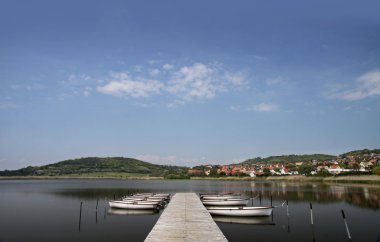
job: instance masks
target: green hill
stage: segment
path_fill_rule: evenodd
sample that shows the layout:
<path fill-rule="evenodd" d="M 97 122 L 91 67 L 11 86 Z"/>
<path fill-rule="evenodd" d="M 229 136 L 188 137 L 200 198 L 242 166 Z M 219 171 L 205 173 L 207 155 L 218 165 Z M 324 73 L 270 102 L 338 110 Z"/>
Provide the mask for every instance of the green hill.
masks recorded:
<path fill-rule="evenodd" d="M 244 165 L 263 163 L 267 164 L 282 163 L 292 163 L 309 161 L 316 160 L 322 161 L 335 159 L 338 157 L 337 156 L 322 154 L 312 154 L 310 155 L 287 155 L 275 156 L 271 156 L 264 158 L 258 157 L 250 159 L 247 160 L 242 162 L 241 164 L 246 164 Z"/>
<path fill-rule="evenodd" d="M 345 153 L 339 156 L 343 157 L 354 156 L 359 156 L 367 154 L 375 153 L 376 154 L 380 154 L 380 149 L 371 149 L 373 150 L 367 149 L 364 149 L 360 150 L 356 150 Z"/>
<path fill-rule="evenodd" d="M 18 170 L 8 171 L 9 170 L 0 171 L 0 176 L 78 176 L 93 176 L 97 177 L 106 176 L 118 176 L 116 177 L 125 176 L 145 176 L 160 177 L 169 174 L 186 174 L 187 168 L 185 167 L 162 165 L 157 165 L 131 158 L 117 157 L 108 157 L 104 158 L 94 157 L 89 157 L 83 158 L 67 160 L 56 163 L 43 166 L 30 166 Z"/>

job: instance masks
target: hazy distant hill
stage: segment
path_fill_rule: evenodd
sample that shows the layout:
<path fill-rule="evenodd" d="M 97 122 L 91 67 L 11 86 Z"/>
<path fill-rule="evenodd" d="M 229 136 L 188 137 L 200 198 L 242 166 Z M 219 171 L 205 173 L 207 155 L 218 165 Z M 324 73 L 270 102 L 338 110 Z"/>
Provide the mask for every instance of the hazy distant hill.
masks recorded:
<path fill-rule="evenodd" d="M 357 150 L 344 153 L 345 154 L 340 155 L 341 157 L 354 156 L 358 156 L 366 154 L 372 154 L 370 153 L 380 154 L 380 149 L 371 149 L 373 150 L 367 149 L 363 149 L 361 150 Z"/>
<path fill-rule="evenodd" d="M 249 159 L 241 163 L 242 164 L 252 164 L 265 163 L 269 164 L 276 163 L 289 163 L 302 162 L 314 160 L 318 160 L 322 161 L 329 160 L 337 158 L 337 156 L 330 155 L 324 154 L 313 154 L 309 155 L 287 155 L 275 156 L 271 156 L 264 158 L 259 157 L 255 158 Z"/>
<path fill-rule="evenodd" d="M 287 155 L 275 156 L 271 156 L 264 158 L 258 157 L 250 159 L 247 160 L 242 162 L 241 164 L 248 164 L 269 163 L 267 164 L 276 163 L 289 163 L 302 162 L 316 160 L 321 161 L 325 161 L 335 159 L 339 157 L 343 158 L 349 156 L 358 156 L 366 154 L 377 153 L 375 154 L 380 154 L 380 149 L 375 149 L 371 150 L 367 149 L 361 149 L 363 150 L 358 150 L 347 152 L 338 156 L 323 154 L 300 155 Z"/>
<path fill-rule="evenodd" d="M 169 174 L 179 174 L 186 173 L 187 168 L 178 166 L 158 165 L 130 158 L 118 157 L 108 157 L 106 158 L 92 157 L 82 158 L 70 160 L 67 160 L 56 163 L 43 166 L 30 166 L 18 170 L 8 171 L 0 171 L 0 176 L 57 176 L 62 175 L 85 174 L 94 174 L 98 175 L 102 173 L 121 173 L 142 174 L 152 176 L 163 176 Z"/>

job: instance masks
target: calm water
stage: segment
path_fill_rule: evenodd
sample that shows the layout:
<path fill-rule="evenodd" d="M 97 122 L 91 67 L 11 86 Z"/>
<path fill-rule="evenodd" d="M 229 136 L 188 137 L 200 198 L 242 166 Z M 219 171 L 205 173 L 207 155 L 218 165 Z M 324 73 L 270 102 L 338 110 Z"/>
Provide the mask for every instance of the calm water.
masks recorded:
<path fill-rule="evenodd" d="M 0 181 L 0 242 L 33 241 L 143 241 L 154 225 L 161 213 L 139 214 L 124 214 L 108 208 L 106 201 L 129 193 L 140 192 L 180 192 L 184 191 L 205 192 L 237 192 L 249 197 L 255 196 L 260 192 L 262 196 L 261 205 L 270 205 L 270 196 L 273 196 L 273 205 L 281 204 L 287 197 L 289 201 L 289 218 L 287 215 L 286 206 L 275 209 L 273 216 L 268 218 L 236 219 L 221 217 L 214 217 L 218 225 L 229 241 L 313 241 L 313 236 L 315 241 L 348 241 L 343 221 L 339 209 L 344 209 L 350 229 L 353 241 L 380 241 L 380 186 L 316 185 L 279 182 L 231 182 L 207 181 L 133 180 L 129 181 L 107 180 L 58 180 L 32 181 Z M 314 226 L 314 236 L 310 221 L 309 202 L 313 202 Z M 79 211 L 81 201 L 83 203 L 81 226 L 79 228 Z M 261 201 L 257 198 L 253 200 L 253 205 L 259 205 Z M 96 208 L 97 200 L 99 201 L 97 213 Z"/>

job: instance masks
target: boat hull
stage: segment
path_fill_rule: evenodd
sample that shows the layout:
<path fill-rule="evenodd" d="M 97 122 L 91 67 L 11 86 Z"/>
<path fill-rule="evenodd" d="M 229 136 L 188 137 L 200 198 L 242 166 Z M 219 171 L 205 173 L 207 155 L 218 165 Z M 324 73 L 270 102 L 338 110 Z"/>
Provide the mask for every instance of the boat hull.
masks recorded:
<path fill-rule="evenodd" d="M 211 195 L 209 196 L 202 196 L 201 198 L 204 200 L 216 200 L 233 199 L 238 199 L 242 197 L 239 195 Z"/>
<path fill-rule="evenodd" d="M 129 209 L 157 209 L 157 204 L 146 204 L 134 203 L 119 201 L 109 201 L 109 206 L 112 208 Z"/>
<path fill-rule="evenodd" d="M 205 205 L 212 206 L 243 206 L 247 205 L 247 204 L 249 200 L 247 199 L 229 199 L 225 200 L 204 200 L 201 202 Z"/>
<path fill-rule="evenodd" d="M 232 216 L 252 217 L 259 216 L 270 216 L 272 213 L 272 208 L 270 207 L 218 207 L 216 208 L 208 208 L 208 210 L 211 215 Z"/>

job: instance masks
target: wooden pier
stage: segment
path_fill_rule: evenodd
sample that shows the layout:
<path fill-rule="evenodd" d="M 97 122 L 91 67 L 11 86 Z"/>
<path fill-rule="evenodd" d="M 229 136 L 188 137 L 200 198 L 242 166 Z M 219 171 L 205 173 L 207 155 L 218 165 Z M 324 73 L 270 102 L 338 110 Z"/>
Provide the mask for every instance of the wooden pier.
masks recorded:
<path fill-rule="evenodd" d="M 201 202 L 198 196 L 194 193 L 176 193 L 173 197 L 165 210 L 164 210 L 156 224 L 145 240 L 145 242 L 184 242 L 182 241 L 191 242 L 195 241 L 198 242 L 228 242 L 224 235 L 216 224 L 207 210 Z"/>

